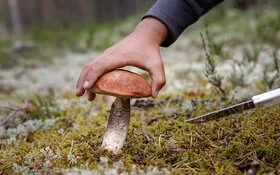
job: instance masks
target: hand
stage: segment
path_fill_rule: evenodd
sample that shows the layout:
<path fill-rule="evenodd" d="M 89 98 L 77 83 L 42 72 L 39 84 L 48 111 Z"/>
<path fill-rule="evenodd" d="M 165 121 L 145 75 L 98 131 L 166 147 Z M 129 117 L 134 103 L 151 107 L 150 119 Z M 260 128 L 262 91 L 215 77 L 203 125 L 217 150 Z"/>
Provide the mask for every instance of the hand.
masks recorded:
<path fill-rule="evenodd" d="M 153 18 L 146 18 L 140 22 L 132 33 L 111 47 L 105 50 L 102 54 L 86 64 L 81 73 L 78 80 L 76 87 L 76 95 L 81 96 L 87 91 L 88 96 L 88 100 L 91 101 L 95 98 L 95 94 L 87 90 L 92 88 L 96 80 L 103 74 L 111 70 L 127 66 L 134 66 L 144 70 L 148 72 L 152 80 L 151 86 L 152 90 L 152 96 L 156 97 L 160 89 L 164 86 L 166 82 L 165 78 L 164 67 L 160 54 L 159 46 L 164 40 L 167 36 L 168 31 L 164 25 L 159 21 Z"/>

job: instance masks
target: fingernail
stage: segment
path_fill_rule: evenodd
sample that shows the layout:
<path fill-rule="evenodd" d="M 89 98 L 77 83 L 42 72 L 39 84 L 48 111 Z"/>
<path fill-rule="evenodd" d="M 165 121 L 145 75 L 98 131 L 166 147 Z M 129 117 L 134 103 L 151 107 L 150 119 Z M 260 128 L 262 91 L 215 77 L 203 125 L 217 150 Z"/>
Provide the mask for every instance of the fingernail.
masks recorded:
<path fill-rule="evenodd" d="M 87 87 L 89 84 L 88 80 L 87 82 L 86 80 L 83 85 L 83 88 L 87 88 Z"/>
<path fill-rule="evenodd" d="M 159 92 L 160 91 L 155 91 L 154 95 L 153 93 L 153 98 L 156 98 Z"/>

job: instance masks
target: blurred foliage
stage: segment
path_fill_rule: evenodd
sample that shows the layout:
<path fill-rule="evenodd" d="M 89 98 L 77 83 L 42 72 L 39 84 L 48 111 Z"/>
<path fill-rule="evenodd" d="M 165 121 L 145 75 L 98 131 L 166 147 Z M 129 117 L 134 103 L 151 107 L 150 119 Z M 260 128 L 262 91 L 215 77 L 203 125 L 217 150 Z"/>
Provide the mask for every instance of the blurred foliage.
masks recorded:
<path fill-rule="evenodd" d="M 38 26 L 29 28 L 21 35 L 13 39 L 0 39 L 0 68 L 10 68 L 17 65 L 24 65 L 25 61 L 30 63 L 32 61 L 40 61 L 44 63 L 51 63 L 53 57 L 68 52 L 84 52 L 92 50 L 103 50 L 110 46 L 122 38 L 130 33 L 140 17 L 138 15 L 125 19 L 118 19 L 101 24 L 94 24 L 81 27 L 72 27 L 50 28 L 46 26 Z M 22 43 L 19 49 L 17 43 Z M 31 43 L 31 47 L 29 43 Z"/>
<path fill-rule="evenodd" d="M 260 39 L 261 41 L 271 43 L 278 47 L 280 47 L 280 7 L 277 12 L 276 10 L 275 13 L 268 16 L 264 17 L 260 19 L 259 23 L 257 23 L 256 30 L 257 35 Z"/>
<path fill-rule="evenodd" d="M 223 6 L 219 6 L 204 16 L 201 21 L 203 25 L 208 26 L 209 30 L 215 32 L 212 34 L 216 35 L 219 34 L 219 37 L 214 39 L 220 43 L 223 42 L 229 44 L 241 44 L 245 42 L 250 42 L 266 44 L 272 45 L 274 47 L 280 47 L 280 35 L 279 30 L 280 32 L 280 7 L 279 3 L 273 4 L 273 6 L 269 3 L 265 5 L 253 6 L 244 10 L 237 8 L 227 8 Z M 200 29 L 201 24 L 196 26 Z"/>
<path fill-rule="evenodd" d="M 13 63 L 11 59 L 7 59 L 5 52 L 5 50 L 8 46 L 10 42 L 6 40 L 2 39 L 0 39 L 0 67 L 3 68 L 7 67 L 11 67 L 11 66 Z"/>
<path fill-rule="evenodd" d="M 39 62 L 50 63 L 53 56 L 62 54 L 69 51 L 74 52 L 86 52 L 92 50 L 104 50 L 131 32 L 140 19 L 140 15 L 136 15 L 125 19 L 118 19 L 101 24 L 90 24 L 82 27 L 65 25 L 64 27 L 51 28 L 47 25 L 30 27 L 20 36 L 13 38 L 12 37 L 0 38 L 0 68 L 9 68 L 19 64 L 21 65 L 31 61 L 38 60 Z M 218 55 L 222 53 L 223 46 L 226 42 L 227 45 L 244 43 L 249 41 L 252 42 L 265 43 L 270 44 L 276 47 L 280 47 L 280 33 L 280 7 L 277 5 L 267 5 L 264 7 L 254 6 L 246 10 L 234 9 L 222 6 L 216 8 L 205 15 L 198 23 L 193 25 L 189 30 L 193 28 L 201 30 L 201 26 L 208 26 L 211 33 L 207 39 L 213 42 L 213 46 L 211 47 Z M 20 53 L 11 54 L 6 52 L 9 48 L 13 47 L 14 43 L 19 40 L 23 43 L 28 42 L 32 42 L 34 46 L 31 50 L 26 49 L 22 49 Z M 229 56 L 224 55 L 225 58 Z"/>
<path fill-rule="evenodd" d="M 280 54 L 277 53 L 277 49 L 274 49 L 272 54 L 273 62 L 275 64 L 271 65 L 266 65 L 263 74 L 263 79 L 264 89 L 267 91 L 275 88 L 280 87 Z"/>
<path fill-rule="evenodd" d="M 222 76 L 218 74 L 216 69 L 217 65 L 216 61 L 214 58 L 215 55 L 221 55 L 222 53 L 222 49 L 221 45 L 216 44 L 216 43 L 210 35 L 208 30 L 206 27 L 206 30 L 205 35 L 201 33 L 201 37 L 206 58 L 207 61 L 205 65 L 205 69 L 204 69 L 203 73 L 209 83 L 211 84 L 220 91 L 222 100 L 227 100 L 226 92 L 222 86 L 223 76 Z"/>

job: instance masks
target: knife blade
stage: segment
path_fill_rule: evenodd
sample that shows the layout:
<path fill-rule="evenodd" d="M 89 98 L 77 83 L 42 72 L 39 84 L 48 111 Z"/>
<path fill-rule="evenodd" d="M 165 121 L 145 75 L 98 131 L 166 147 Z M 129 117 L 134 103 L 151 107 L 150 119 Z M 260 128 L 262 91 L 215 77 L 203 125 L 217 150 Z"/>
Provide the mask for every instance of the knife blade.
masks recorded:
<path fill-rule="evenodd" d="M 246 110 L 257 108 L 266 108 L 280 103 L 280 88 L 267 92 L 252 97 L 252 100 L 246 101 L 232 106 L 217 110 L 218 111 L 211 112 L 200 116 L 185 120 L 185 122 L 196 123 L 201 123 L 210 121 L 214 120 L 228 116 L 232 114 L 240 113 Z"/>

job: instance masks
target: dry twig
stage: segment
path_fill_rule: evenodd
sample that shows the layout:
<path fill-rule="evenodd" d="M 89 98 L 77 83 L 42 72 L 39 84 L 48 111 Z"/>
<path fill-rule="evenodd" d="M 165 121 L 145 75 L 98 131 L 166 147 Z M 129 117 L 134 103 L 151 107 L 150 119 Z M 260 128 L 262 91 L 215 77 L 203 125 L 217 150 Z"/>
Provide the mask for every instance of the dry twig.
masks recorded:
<path fill-rule="evenodd" d="M 8 110 L 12 110 L 11 114 L 10 112 L 9 114 L 4 120 L 0 121 L 0 126 L 1 126 L 5 123 L 11 118 L 19 111 L 24 110 L 26 109 L 28 104 L 28 100 L 25 100 L 24 105 L 23 107 L 17 108 L 5 106 L 0 106 L 0 108 Z"/>
<path fill-rule="evenodd" d="M 237 119 L 237 124 L 238 124 L 236 128 L 233 132 L 229 134 L 225 137 L 225 141 L 224 146 L 228 146 L 229 144 L 229 143 L 240 130 L 241 126 L 241 121 L 238 117 Z"/>
<path fill-rule="evenodd" d="M 150 141 L 150 138 L 147 133 L 145 129 L 145 122 L 146 124 L 145 119 L 144 110 L 141 108 L 132 107 L 132 109 L 133 109 L 137 110 L 141 112 L 140 116 L 142 120 L 142 124 L 141 128 L 143 133 L 145 137 L 148 142 Z"/>

